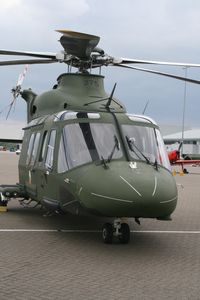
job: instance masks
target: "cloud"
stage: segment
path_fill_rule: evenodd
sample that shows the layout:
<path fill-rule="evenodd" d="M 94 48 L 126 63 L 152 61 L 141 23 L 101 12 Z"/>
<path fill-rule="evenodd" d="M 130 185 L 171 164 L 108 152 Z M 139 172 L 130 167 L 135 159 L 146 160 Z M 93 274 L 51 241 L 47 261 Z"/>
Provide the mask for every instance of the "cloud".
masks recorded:
<path fill-rule="evenodd" d="M 2 17 L 6 13 L 10 12 L 12 16 L 13 12 L 17 16 L 22 15 L 26 18 L 30 18 L 32 16 L 41 18 L 43 15 L 43 21 L 47 17 L 50 19 L 54 19 L 54 16 L 58 16 L 59 14 L 72 17 L 70 18 L 78 17 L 84 14 L 89 11 L 89 6 L 86 0 L 74 0 L 76 1 L 67 0 L 63 1 L 63 0 L 52 1 L 46 0 L 8 0 L 1 0 L 1 10 L 0 12 Z M 12 20 L 15 21 L 16 17 Z M 10 17 L 8 15 L 4 17 Z"/>
<path fill-rule="evenodd" d="M 20 4 L 21 6 L 23 1 L 21 0 L 8 0 L 10 1 L 5 0 L 1 0 L 1 11 L 5 11 L 4 12 L 14 8 L 14 9 L 17 8 Z"/>
<path fill-rule="evenodd" d="M 1 39 L 6 40 L 6 46 L 9 47 L 15 42 L 17 44 L 23 44 L 26 42 L 30 48 L 35 44 L 41 44 L 41 49 L 48 39 L 52 43 L 53 36 L 52 31 L 57 28 L 69 26 L 73 20 L 79 18 L 88 12 L 90 8 L 86 0 L 77 0 L 73 1 L 69 0 L 59 0 L 55 1 L 39 0 L 1 0 L 0 19 L 1 35 Z"/>

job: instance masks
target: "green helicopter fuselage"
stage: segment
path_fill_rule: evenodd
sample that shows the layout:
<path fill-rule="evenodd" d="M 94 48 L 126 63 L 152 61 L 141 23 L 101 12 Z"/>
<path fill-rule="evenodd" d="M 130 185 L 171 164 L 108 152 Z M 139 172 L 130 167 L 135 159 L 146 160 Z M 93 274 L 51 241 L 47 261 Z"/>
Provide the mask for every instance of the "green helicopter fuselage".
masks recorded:
<path fill-rule="evenodd" d="M 19 182 L 27 196 L 53 209 L 59 209 L 76 214 L 83 212 L 98 215 L 112 217 L 124 217 L 169 219 L 176 206 L 177 200 L 177 190 L 174 178 L 171 173 L 168 159 L 158 127 L 154 121 L 147 117 L 127 114 L 123 105 L 117 100 L 105 92 L 103 85 L 103 76 L 84 74 L 63 74 L 58 79 L 58 85 L 50 91 L 38 96 L 31 91 L 27 90 L 22 93 L 22 97 L 27 101 L 28 113 L 28 123 L 25 129 L 22 150 L 19 163 Z"/>

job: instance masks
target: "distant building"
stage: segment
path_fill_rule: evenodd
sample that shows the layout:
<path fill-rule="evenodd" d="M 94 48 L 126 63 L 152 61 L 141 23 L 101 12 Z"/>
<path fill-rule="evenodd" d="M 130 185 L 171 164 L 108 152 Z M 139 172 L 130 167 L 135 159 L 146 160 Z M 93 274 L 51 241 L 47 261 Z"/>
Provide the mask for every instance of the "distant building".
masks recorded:
<path fill-rule="evenodd" d="M 187 155 L 191 157 L 192 159 L 193 157 L 195 158 L 200 156 L 200 129 L 188 129 L 190 130 L 185 130 L 184 133 L 183 138 L 184 136 L 184 142 L 182 147 L 182 151 L 181 151 L 183 155 Z M 170 150 L 178 149 L 179 146 L 181 141 L 182 141 L 182 131 L 180 131 L 172 134 L 164 135 L 163 137 L 166 147 Z"/>
<path fill-rule="evenodd" d="M 22 128 L 25 127 L 25 123 L 14 121 L 8 121 L 4 120 L 6 121 L 0 121 L 0 150 L 11 149 L 15 150 L 19 147 L 16 145 L 20 144 L 23 138 L 23 132 Z"/>

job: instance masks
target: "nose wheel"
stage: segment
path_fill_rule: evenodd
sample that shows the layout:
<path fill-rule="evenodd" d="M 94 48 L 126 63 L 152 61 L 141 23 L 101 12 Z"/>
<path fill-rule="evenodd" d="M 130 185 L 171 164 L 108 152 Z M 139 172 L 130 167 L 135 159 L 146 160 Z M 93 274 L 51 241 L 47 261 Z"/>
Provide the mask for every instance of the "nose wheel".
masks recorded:
<path fill-rule="evenodd" d="M 119 243 L 125 244 L 129 243 L 130 239 L 130 229 L 128 224 L 121 221 L 122 220 L 116 219 L 113 224 L 109 223 L 105 223 L 103 226 L 102 230 L 102 234 L 103 242 L 107 244 L 111 244 L 113 242 L 113 238 L 116 237 L 121 242 Z"/>
<path fill-rule="evenodd" d="M 128 224 L 126 223 L 122 223 L 121 225 L 120 232 L 118 236 L 118 240 L 119 238 L 120 243 L 125 244 L 129 243 L 130 239 L 130 229 Z"/>

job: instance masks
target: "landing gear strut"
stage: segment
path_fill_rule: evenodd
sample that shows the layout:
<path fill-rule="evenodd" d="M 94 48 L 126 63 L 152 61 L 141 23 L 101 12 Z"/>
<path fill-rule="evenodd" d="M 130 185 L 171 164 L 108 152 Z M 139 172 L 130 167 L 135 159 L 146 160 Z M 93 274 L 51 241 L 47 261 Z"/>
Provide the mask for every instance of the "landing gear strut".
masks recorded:
<path fill-rule="evenodd" d="M 114 224 L 109 223 L 105 223 L 103 226 L 102 231 L 102 236 L 104 243 L 110 244 L 113 242 L 113 238 L 116 237 L 117 237 L 120 242 L 120 243 L 124 244 L 129 243 L 130 239 L 130 229 L 128 224 L 123 222 L 122 221 L 121 219 L 117 219 L 112 223 Z"/>

